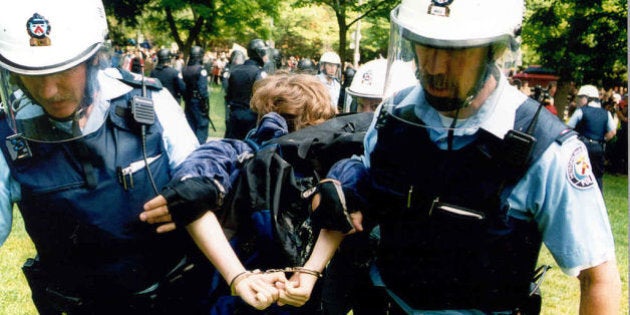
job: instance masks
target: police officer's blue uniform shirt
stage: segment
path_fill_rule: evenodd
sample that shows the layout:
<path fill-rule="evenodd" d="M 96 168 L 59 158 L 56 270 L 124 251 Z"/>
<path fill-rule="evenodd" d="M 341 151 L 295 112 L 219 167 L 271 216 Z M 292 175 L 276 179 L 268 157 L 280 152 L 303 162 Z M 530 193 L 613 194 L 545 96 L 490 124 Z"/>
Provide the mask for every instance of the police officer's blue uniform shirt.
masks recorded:
<path fill-rule="evenodd" d="M 554 142 L 531 167 L 515 187 L 508 199 L 510 207 L 508 215 L 525 220 L 535 220 L 542 235 L 543 241 L 564 273 L 570 276 L 578 276 L 580 271 L 615 259 L 614 242 L 603 198 L 597 186 L 591 170 L 586 147 L 574 136 L 561 144 Z M 454 134 L 453 149 L 459 149 L 472 142 L 478 129 L 482 128 L 501 138 L 513 127 L 517 107 L 525 101 L 526 96 L 511 86 L 502 74 L 497 87 L 476 114 L 464 120 L 458 120 L 458 127 Z M 443 149 L 447 148 L 447 128 L 452 122 L 450 118 L 442 116 L 425 101 L 421 87 L 417 86 L 396 107 L 415 106 L 414 111 L 426 124 L 432 141 Z M 370 167 L 369 157 L 375 146 L 377 138 L 375 118 L 365 137 L 365 155 L 361 158 L 366 168 Z M 479 314 L 472 311 L 448 311 L 448 314 Z M 422 314 L 445 314 L 442 312 L 422 312 Z"/>
<path fill-rule="evenodd" d="M 568 127 L 575 128 L 580 121 L 581 121 L 583 116 L 583 112 L 581 108 L 577 108 L 567 123 Z M 611 113 L 609 111 L 608 113 L 607 128 L 607 132 L 611 131 L 616 130 L 616 125 Z M 601 108 L 601 104 L 597 102 L 590 102 L 586 105 L 597 108 Z"/>
<path fill-rule="evenodd" d="M 173 97 L 166 89 L 152 92 L 152 97 L 156 114 L 163 128 L 163 139 L 164 145 L 169 157 L 171 171 L 186 158 L 188 154 L 198 147 L 199 143 L 189 127 L 182 110 Z M 98 73 L 98 83 L 100 87 L 99 97 L 96 97 L 88 120 L 83 129 L 83 133 L 88 134 L 95 131 L 102 125 L 107 113 L 111 100 L 132 91 L 131 87 L 119 81 L 120 73 L 114 67 Z M 11 229 L 12 217 L 12 204 L 20 200 L 21 196 L 19 184 L 12 178 L 4 155 L 0 155 L 0 246 L 4 243 Z"/>
<path fill-rule="evenodd" d="M 320 80 L 326 87 L 328 90 L 331 97 L 331 106 L 336 109 L 337 107 L 338 102 L 341 90 L 341 86 L 340 82 L 336 79 L 329 80 L 328 76 L 325 73 L 321 73 L 316 76 L 320 79 Z"/>

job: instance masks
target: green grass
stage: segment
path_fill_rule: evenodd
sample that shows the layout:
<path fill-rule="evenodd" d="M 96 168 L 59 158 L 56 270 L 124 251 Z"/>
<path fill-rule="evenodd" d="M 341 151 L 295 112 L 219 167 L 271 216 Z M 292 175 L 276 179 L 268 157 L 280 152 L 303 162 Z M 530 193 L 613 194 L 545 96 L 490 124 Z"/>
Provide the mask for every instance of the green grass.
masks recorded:
<path fill-rule="evenodd" d="M 605 174 L 604 181 L 605 200 L 607 207 L 615 242 L 617 262 L 622 282 L 622 298 L 620 302 L 621 310 L 620 314 L 629 314 L 628 297 L 628 195 L 628 176 Z M 567 314 L 578 314 L 580 290 L 578 280 L 563 274 L 546 248 L 543 248 L 538 264 L 547 264 L 553 267 L 548 273 L 542 285 L 543 304 L 542 315 Z"/>
<path fill-rule="evenodd" d="M 212 83 L 210 90 L 210 113 L 209 117 L 214 124 L 216 131 L 213 130 L 211 125 L 209 128 L 209 137 L 216 138 L 222 138 L 224 134 L 225 128 L 225 109 L 224 94 L 220 85 L 218 86 Z"/>
<path fill-rule="evenodd" d="M 21 266 L 26 259 L 35 255 L 35 249 L 24 229 L 22 218 L 18 211 L 14 208 L 14 219 L 12 232 L 4 246 L 0 248 L 0 314 L 7 315 L 37 314 L 30 298 L 30 290 L 21 271 Z M 607 174 L 604 179 L 605 191 L 605 198 L 615 239 L 617 260 L 622 280 L 623 295 L 620 302 L 621 308 L 620 314 L 628 314 L 628 178 L 624 176 L 617 176 Z M 579 284 L 577 279 L 564 275 L 557 266 L 546 249 L 543 248 L 539 263 L 554 266 L 548 273 L 542 286 L 543 300 L 542 315 L 573 314 L 578 314 L 579 300 Z M 211 111 L 210 116 L 217 129 L 216 133 L 210 128 L 209 137 L 222 137 L 225 126 L 223 96 L 220 86 L 213 86 L 211 88 Z"/>

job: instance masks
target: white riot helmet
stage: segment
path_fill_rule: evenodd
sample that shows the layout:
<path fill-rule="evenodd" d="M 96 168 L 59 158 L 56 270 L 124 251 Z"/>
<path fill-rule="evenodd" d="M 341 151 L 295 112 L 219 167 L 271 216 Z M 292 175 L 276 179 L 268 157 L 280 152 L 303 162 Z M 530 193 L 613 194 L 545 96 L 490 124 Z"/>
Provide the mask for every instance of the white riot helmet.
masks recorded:
<path fill-rule="evenodd" d="M 0 11 L 0 67 L 15 73 L 27 75 L 43 75 L 59 72 L 73 67 L 86 60 L 101 48 L 108 31 L 104 8 L 100 0 L 71 0 L 59 1 L 39 0 L 17 1 L 8 9 Z"/>
<path fill-rule="evenodd" d="M 395 72 L 387 91 L 385 91 L 385 81 L 388 67 L 388 63 L 387 59 L 377 59 L 367 62 L 360 66 L 355 75 L 350 86 L 346 90 L 347 95 L 344 106 L 344 112 L 354 112 L 359 111 L 374 110 L 376 105 L 380 104 L 382 100 L 403 89 L 417 84 L 418 82 L 413 71 L 411 62 L 398 62 L 391 67 L 391 71 Z M 367 105 L 373 106 L 371 108 L 362 108 Z"/>
<path fill-rule="evenodd" d="M 599 92 L 597 88 L 593 85 L 582 85 L 578 91 L 577 95 L 580 96 L 585 96 L 589 98 L 589 100 L 592 99 L 599 99 Z"/>
<path fill-rule="evenodd" d="M 105 12 L 101 0 L 68 0 L 60 1 L 38 0 L 16 2 L 10 9 L 0 11 L 0 94 L 4 110 L 8 115 L 13 129 L 23 137 L 35 141 L 63 141 L 80 136 L 76 132 L 69 135 L 52 137 L 43 130 L 63 129 L 61 125 L 66 123 L 71 117 L 51 118 L 40 105 L 23 89 L 20 77 L 28 77 L 55 74 L 71 69 L 85 62 L 102 49 L 108 30 Z M 78 112 L 85 106 L 91 104 L 96 85 L 96 66 L 88 65 L 87 84 L 83 99 L 74 111 Z M 55 119 L 60 125 L 51 126 L 47 125 L 50 129 L 41 128 L 46 121 L 53 122 Z"/>
<path fill-rule="evenodd" d="M 321 57 L 318 65 L 319 67 L 319 72 L 325 74 L 330 77 L 338 80 L 339 82 L 341 79 L 341 60 L 338 54 L 334 52 L 330 51 L 324 53 Z M 331 64 L 337 66 L 336 70 L 334 74 L 330 74 L 326 73 L 325 64 Z"/>
<path fill-rule="evenodd" d="M 520 28 L 524 10 L 523 0 L 404 0 L 391 13 L 390 41 L 388 55 L 390 67 L 397 62 L 412 62 L 421 85 L 415 92 L 418 98 L 423 98 L 438 111 L 453 111 L 467 106 L 491 76 L 499 77 L 500 73 L 495 61 L 510 47 L 514 47 L 514 38 Z M 439 55 L 445 54 L 447 59 L 457 54 L 468 54 L 472 51 L 478 51 L 485 61 L 467 65 L 468 69 L 454 69 L 452 64 L 448 64 L 448 70 L 440 71 L 428 70 L 431 60 L 436 61 Z M 464 85 L 455 80 L 463 71 L 466 70 L 470 78 Z M 385 86 L 391 85 L 397 75 L 395 71 L 389 71 Z M 441 94 L 429 93 L 425 87 L 431 86 Z M 386 108 L 391 104 L 384 104 Z"/>

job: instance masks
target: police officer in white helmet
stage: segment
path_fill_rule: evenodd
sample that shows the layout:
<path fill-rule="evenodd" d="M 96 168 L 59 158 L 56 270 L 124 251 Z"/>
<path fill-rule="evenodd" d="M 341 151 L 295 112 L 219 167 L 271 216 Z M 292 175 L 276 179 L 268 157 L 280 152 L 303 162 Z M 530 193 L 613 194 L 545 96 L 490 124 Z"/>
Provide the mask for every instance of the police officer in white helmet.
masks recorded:
<path fill-rule="evenodd" d="M 318 65 L 319 68 L 317 76 L 324 85 L 328 88 L 331 98 L 331 106 L 337 109 L 341 88 L 341 60 L 338 54 L 329 50 L 323 54 L 320 59 Z"/>
<path fill-rule="evenodd" d="M 344 112 L 374 112 L 383 99 L 391 95 L 384 94 L 385 81 L 388 65 L 387 59 L 382 58 L 369 61 L 359 67 L 350 85 L 346 90 L 347 95 L 343 109 Z M 392 94 L 405 88 L 416 85 L 418 83 L 413 69 L 411 63 L 398 62 L 392 68 L 396 74 L 389 86 L 388 93 Z"/>
<path fill-rule="evenodd" d="M 0 158 L 0 245 L 5 241 L 11 227 L 13 203 L 18 204 L 28 233 L 37 251 L 37 257 L 28 260 L 23 267 L 37 310 L 43 314 L 186 314 L 207 313 L 206 295 L 211 284 L 209 278 L 214 271 L 191 241 L 185 229 L 161 235 L 139 218 L 144 202 L 152 198 L 167 184 L 174 169 L 198 144 L 177 102 L 157 81 L 110 67 L 102 46 L 108 31 L 104 7 L 100 0 L 74 0 L 58 1 L 30 0 L 10 4 L 4 0 L 0 14 L 0 92 L 2 104 L 0 120 L 1 153 Z M 203 248 L 223 276 L 231 278 L 244 270 L 225 239 L 214 238 L 213 248 Z M 245 293 L 243 299 L 257 307 L 269 306 L 273 297 L 252 290 Z M 223 235 L 217 221 L 206 220 L 205 229 Z M 184 227 L 187 220 L 177 220 Z M 240 286 L 240 293 L 244 293 L 246 286 Z M 188 214 L 173 215 L 179 219 Z M 205 217 L 211 212 L 197 214 Z"/>
<path fill-rule="evenodd" d="M 593 85 L 588 84 L 580 87 L 577 94 L 578 103 L 578 107 L 572 115 L 567 123 L 568 126 L 575 129 L 580 135 L 580 139 L 586 146 L 596 180 L 601 191 L 603 192 L 603 178 L 605 166 L 605 146 L 606 142 L 612 139 L 616 134 L 617 125 L 614 121 L 612 115 L 609 111 L 602 107 L 598 89 Z"/>
<path fill-rule="evenodd" d="M 386 92 L 398 73 L 390 67 L 397 62 L 414 62 L 420 85 L 397 93 L 383 101 L 365 138 L 365 156 L 338 162 L 328 176 L 343 183 L 344 199 L 332 194 L 329 198 L 356 202 L 347 206 L 348 210 L 356 209 L 379 224 L 381 237 L 372 276 L 374 283 L 385 288 L 389 314 L 539 314 L 541 305 L 539 286 L 547 266 L 536 266 L 542 242 L 549 249 L 563 273 L 580 280 L 580 314 L 618 314 L 620 302 L 620 279 L 616 264 L 614 243 L 605 205 L 594 178 L 586 149 L 575 133 L 538 104 L 510 85 L 495 61 L 512 46 L 522 20 L 525 3 L 521 0 L 404 0 L 391 13 L 391 33 L 388 57 L 390 65 L 386 81 Z"/>

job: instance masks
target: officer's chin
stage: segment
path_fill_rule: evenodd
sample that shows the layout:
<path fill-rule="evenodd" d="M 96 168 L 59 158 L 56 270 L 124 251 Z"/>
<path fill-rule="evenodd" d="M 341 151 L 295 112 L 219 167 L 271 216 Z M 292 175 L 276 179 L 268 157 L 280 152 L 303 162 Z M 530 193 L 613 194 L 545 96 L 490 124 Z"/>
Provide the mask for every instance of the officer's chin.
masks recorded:
<path fill-rule="evenodd" d="M 425 98 L 428 104 L 440 112 L 451 112 L 456 110 L 462 107 L 463 100 L 456 98 L 436 96 L 431 93 L 425 89 Z"/>

